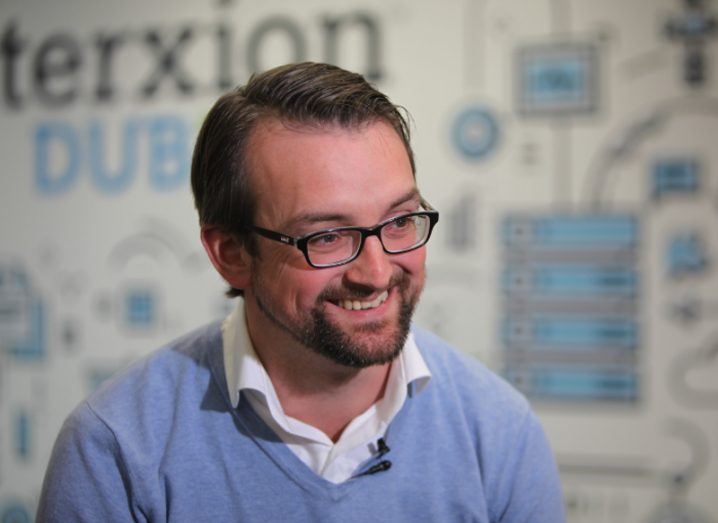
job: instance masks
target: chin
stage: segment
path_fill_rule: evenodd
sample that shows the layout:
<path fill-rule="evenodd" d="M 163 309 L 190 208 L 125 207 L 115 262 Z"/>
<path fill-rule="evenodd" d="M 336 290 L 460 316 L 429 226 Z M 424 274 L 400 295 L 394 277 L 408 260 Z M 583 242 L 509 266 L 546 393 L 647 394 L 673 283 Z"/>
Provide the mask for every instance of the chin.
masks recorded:
<path fill-rule="evenodd" d="M 354 326 L 349 332 L 328 319 L 326 315 L 317 310 L 314 311 L 311 331 L 305 342 L 307 346 L 316 352 L 340 364 L 355 368 L 361 368 L 388 363 L 392 361 L 401 353 L 408 334 L 413 308 L 412 304 L 404 303 L 396 318 L 392 321 L 383 320 L 378 322 L 369 322 Z"/>

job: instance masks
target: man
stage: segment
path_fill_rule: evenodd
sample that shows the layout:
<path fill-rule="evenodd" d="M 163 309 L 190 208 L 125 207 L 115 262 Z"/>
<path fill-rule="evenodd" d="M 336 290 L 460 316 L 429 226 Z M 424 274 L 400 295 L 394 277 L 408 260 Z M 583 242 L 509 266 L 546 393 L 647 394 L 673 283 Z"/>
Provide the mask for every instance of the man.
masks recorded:
<path fill-rule="evenodd" d="M 561 496 L 554 461 L 541 428 L 524 399 L 480 364 L 458 354 L 435 337 L 409 325 L 425 281 L 425 245 L 439 216 L 418 192 L 407 124 L 398 109 L 359 76 L 329 65 L 306 63 L 280 67 L 251 78 L 248 84 L 222 97 L 209 113 L 197 139 L 192 168 L 192 185 L 201 225 L 202 242 L 214 267 L 231 286 L 230 295 L 242 297 L 235 312 L 221 324 L 211 324 L 174 342 L 117 376 L 73 412 L 59 435 L 46 476 L 38 517 L 42 521 L 395 521 L 563 522 Z"/>

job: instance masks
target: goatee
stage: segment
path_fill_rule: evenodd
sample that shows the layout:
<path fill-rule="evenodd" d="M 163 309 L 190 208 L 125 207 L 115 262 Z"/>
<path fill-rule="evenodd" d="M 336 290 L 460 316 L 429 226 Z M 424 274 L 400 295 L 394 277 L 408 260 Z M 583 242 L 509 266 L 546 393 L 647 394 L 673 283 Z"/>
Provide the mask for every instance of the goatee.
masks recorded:
<path fill-rule="evenodd" d="M 349 289 L 337 289 L 324 291 L 317 299 L 316 305 L 301 323 L 291 324 L 280 319 L 262 298 L 260 281 L 255 281 L 256 296 L 257 304 L 264 314 L 301 344 L 339 364 L 358 369 L 391 362 L 401 353 L 410 329 L 411 321 L 421 289 L 411 289 L 409 276 L 401 272 L 391 280 L 389 287 L 400 301 L 398 316 L 364 324 L 358 327 L 350 334 L 329 319 L 325 309 L 327 302 L 337 303 L 350 292 L 353 298 L 365 297 L 373 293 L 373 289 L 356 287 Z M 380 336 L 373 336 L 383 331 L 387 333 Z"/>

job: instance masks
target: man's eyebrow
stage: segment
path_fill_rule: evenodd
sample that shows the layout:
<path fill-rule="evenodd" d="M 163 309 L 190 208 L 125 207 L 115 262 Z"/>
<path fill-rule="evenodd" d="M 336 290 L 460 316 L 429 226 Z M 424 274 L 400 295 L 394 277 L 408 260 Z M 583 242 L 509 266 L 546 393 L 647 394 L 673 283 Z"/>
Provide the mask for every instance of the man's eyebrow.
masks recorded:
<path fill-rule="evenodd" d="M 348 223 L 353 220 L 349 215 L 338 213 L 314 213 L 308 212 L 295 217 L 282 226 L 286 229 L 300 225 L 310 225 L 315 223 L 330 222 L 344 222 Z M 408 192 L 391 202 L 387 210 L 389 211 L 403 204 L 415 200 L 418 204 L 420 200 L 419 192 L 415 186 Z"/>
<path fill-rule="evenodd" d="M 413 188 L 402 196 L 398 198 L 390 205 L 389 210 L 393 209 L 403 204 L 414 200 L 419 204 L 421 200 L 417 187 L 413 187 Z"/>
<path fill-rule="evenodd" d="M 309 224 L 325 222 L 337 222 L 346 221 L 350 218 L 346 215 L 334 213 L 331 214 L 327 213 L 324 214 L 320 213 L 304 213 L 306 214 L 301 214 L 293 218 L 283 226 L 288 227 L 304 224 Z"/>

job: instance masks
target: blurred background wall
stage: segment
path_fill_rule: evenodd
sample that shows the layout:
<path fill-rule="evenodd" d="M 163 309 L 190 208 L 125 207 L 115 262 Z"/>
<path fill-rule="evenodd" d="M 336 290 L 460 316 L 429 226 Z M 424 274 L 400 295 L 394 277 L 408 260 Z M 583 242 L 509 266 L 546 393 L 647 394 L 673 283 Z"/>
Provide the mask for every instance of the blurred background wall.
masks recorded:
<path fill-rule="evenodd" d="M 232 305 L 201 249 L 188 181 L 192 143 L 201 120 L 216 96 L 257 71 L 292 60 L 329 61 L 360 72 L 412 113 L 419 186 L 443 216 L 429 250 L 429 282 L 416 320 L 491 365 L 530 397 L 546 426 L 559 462 L 570 522 L 718 522 L 718 135 L 718 6 L 709 1 L 649 0 L 358 0 L 147 2 L 4 0 L 0 5 L 0 206 L 0 522 L 22 522 L 32 519 L 53 440 L 67 412 L 113 372 L 179 334 L 226 313 Z"/>

